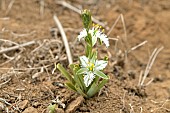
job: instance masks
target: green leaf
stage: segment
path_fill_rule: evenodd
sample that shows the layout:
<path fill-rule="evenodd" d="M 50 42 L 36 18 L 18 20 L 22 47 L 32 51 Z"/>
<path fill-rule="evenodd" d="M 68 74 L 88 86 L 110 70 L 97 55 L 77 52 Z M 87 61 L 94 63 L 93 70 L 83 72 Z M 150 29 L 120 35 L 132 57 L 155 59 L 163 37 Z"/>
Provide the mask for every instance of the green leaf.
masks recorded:
<path fill-rule="evenodd" d="M 75 86 L 75 87 L 78 93 L 87 98 L 87 96 L 80 88 L 76 83 Z"/>
<path fill-rule="evenodd" d="M 73 69 L 75 67 L 73 66 L 77 64 L 71 64 L 69 65 L 70 69 Z"/>
<path fill-rule="evenodd" d="M 77 72 L 76 74 L 79 75 L 83 74 L 89 70 L 86 68 L 80 68 Z"/>
<path fill-rule="evenodd" d="M 99 84 L 97 89 L 98 91 L 107 83 L 108 79 L 103 79 Z"/>
<path fill-rule="evenodd" d="M 74 80 L 79 87 L 83 90 L 83 86 L 79 78 L 79 75 L 76 74 L 74 77 Z M 80 74 L 80 76 L 81 76 L 81 75 Z"/>
<path fill-rule="evenodd" d="M 84 76 L 83 75 L 79 76 L 81 75 L 78 76 L 81 83 L 83 87 L 84 92 L 86 92 L 87 91 L 87 87 L 85 86 L 83 78 Z"/>
<path fill-rule="evenodd" d="M 77 92 L 73 84 L 69 82 L 66 82 L 65 85 L 66 87 L 76 92 Z"/>
<path fill-rule="evenodd" d="M 57 67 L 64 76 L 65 77 L 72 83 L 74 84 L 75 83 L 72 77 L 65 69 L 62 65 L 58 63 L 57 66 Z"/>
<path fill-rule="evenodd" d="M 92 63 L 96 63 L 95 62 L 97 58 L 97 51 L 93 52 L 91 60 Z"/>
<path fill-rule="evenodd" d="M 104 79 L 109 79 L 107 75 L 106 76 L 103 72 L 96 70 L 93 72 L 98 76 Z"/>
<path fill-rule="evenodd" d="M 84 83 L 83 77 L 83 73 L 89 70 L 86 69 L 88 68 L 82 68 L 78 70 L 74 77 L 75 82 L 79 85 L 82 90 L 86 92 L 87 90 L 87 89 Z"/>
<path fill-rule="evenodd" d="M 92 97 L 96 94 L 98 89 L 96 83 L 93 82 L 93 83 L 87 92 L 87 94 L 88 98 Z"/>
<path fill-rule="evenodd" d="M 95 83 L 97 84 L 99 80 L 99 76 L 96 76 L 94 80 Z"/>
<path fill-rule="evenodd" d="M 94 81 L 87 93 L 88 98 L 92 97 L 97 93 L 98 93 L 103 86 L 107 83 L 108 79 L 104 79 L 97 85 Z"/>
<path fill-rule="evenodd" d="M 78 64 L 75 64 L 73 70 L 74 76 L 80 68 Z"/>
<path fill-rule="evenodd" d="M 74 72 L 73 73 L 74 66 L 76 64 L 70 64 L 69 66 L 72 72 L 73 74 Z"/>

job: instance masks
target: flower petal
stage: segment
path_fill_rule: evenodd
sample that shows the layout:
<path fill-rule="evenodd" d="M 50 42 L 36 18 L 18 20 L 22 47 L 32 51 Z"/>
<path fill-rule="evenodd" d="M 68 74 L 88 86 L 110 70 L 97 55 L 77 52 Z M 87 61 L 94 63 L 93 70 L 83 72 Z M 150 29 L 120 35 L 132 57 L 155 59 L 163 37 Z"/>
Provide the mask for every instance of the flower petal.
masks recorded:
<path fill-rule="evenodd" d="M 85 86 L 88 87 L 92 82 L 95 77 L 95 75 L 91 72 L 87 72 L 87 74 L 85 74 L 84 79 Z"/>
<path fill-rule="evenodd" d="M 81 55 L 80 60 L 82 67 L 87 67 L 88 66 L 88 62 L 89 62 L 87 57 L 86 56 L 82 56 Z"/>
<path fill-rule="evenodd" d="M 90 30 L 89 31 L 90 35 L 91 33 L 92 41 L 92 46 L 94 46 L 96 44 L 97 40 L 96 32 L 94 27 Z"/>
<path fill-rule="evenodd" d="M 78 40 L 80 41 L 81 39 L 86 37 L 87 35 L 87 33 L 86 29 L 83 29 L 78 36 Z"/>
<path fill-rule="evenodd" d="M 96 35 L 99 39 L 100 37 L 100 39 L 104 44 L 105 42 L 106 47 L 110 46 L 109 45 L 109 39 L 106 37 L 108 36 L 103 33 L 99 31 L 96 33 Z"/>
<path fill-rule="evenodd" d="M 105 37 L 103 38 L 99 38 L 105 43 L 106 47 L 109 47 L 109 39 Z"/>
<path fill-rule="evenodd" d="M 95 45 L 97 41 L 97 37 L 96 36 L 92 36 L 92 46 L 94 46 Z"/>
<path fill-rule="evenodd" d="M 107 65 L 108 61 L 101 60 L 97 60 L 95 64 L 95 70 L 103 70 Z"/>

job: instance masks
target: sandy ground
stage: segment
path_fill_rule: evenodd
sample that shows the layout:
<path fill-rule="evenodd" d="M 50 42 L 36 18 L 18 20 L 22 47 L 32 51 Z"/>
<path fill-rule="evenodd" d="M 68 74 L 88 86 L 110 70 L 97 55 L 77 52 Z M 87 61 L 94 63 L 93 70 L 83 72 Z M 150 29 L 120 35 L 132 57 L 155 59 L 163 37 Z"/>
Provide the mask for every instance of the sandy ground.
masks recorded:
<path fill-rule="evenodd" d="M 84 44 L 75 40 L 82 28 L 82 25 L 80 15 L 72 10 L 52 0 L 44 0 L 44 7 L 40 7 L 42 6 L 39 0 L 5 0 L 5 4 L 3 6 L 3 0 L 1 0 L 0 13 L 0 51 L 7 48 L 32 41 L 36 43 L 18 49 L 0 53 L 0 112 L 4 113 L 8 112 L 13 113 L 18 113 L 22 112 L 27 113 L 31 112 L 36 113 L 47 112 L 47 108 L 49 104 L 54 104 L 57 99 L 61 102 L 56 109 L 61 113 L 68 110 L 70 106 L 74 109 L 70 112 L 81 113 L 151 113 L 170 113 L 170 37 L 170 26 L 169 22 L 170 18 L 170 0 L 104 0 L 93 0 L 89 1 L 81 0 L 67 0 L 66 2 L 79 9 L 90 9 L 95 18 L 105 24 L 105 32 L 108 33 L 110 29 L 115 22 L 117 18 L 121 17 L 109 35 L 110 38 L 118 38 L 119 41 L 110 40 L 110 46 L 108 49 L 99 46 L 100 58 L 107 54 L 109 55 L 109 64 L 104 71 L 110 76 L 110 80 L 101 91 L 98 95 L 90 99 L 78 99 L 81 97 L 78 94 L 67 89 L 63 85 L 66 80 L 65 80 L 57 69 L 53 74 L 51 73 L 54 68 L 55 63 L 62 63 L 66 68 L 68 65 L 67 56 L 65 50 L 59 31 L 53 19 L 53 15 L 56 14 L 64 28 L 64 30 L 68 38 L 73 57 L 74 62 L 78 61 L 78 56 L 84 54 Z M 149 58 L 156 47 L 159 48 L 164 47 L 158 55 L 144 83 L 146 85 L 148 81 L 153 80 L 150 84 L 142 88 L 138 86 L 140 72 L 146 68 Z M 146 44 L 128 53 L 126 61 L 124 52 L 145 41 L 147 41 Z M 79 101 L 77 102 L 81 104 L 76 108 L 75 102 Z M 124 18 L 125 24 L 121 22 Z"/>

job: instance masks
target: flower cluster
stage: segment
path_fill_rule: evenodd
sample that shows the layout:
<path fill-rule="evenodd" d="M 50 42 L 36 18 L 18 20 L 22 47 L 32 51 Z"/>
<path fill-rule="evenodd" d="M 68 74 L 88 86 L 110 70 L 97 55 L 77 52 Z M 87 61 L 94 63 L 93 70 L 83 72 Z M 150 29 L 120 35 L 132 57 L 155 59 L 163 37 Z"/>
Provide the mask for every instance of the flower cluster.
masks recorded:
<path fill-rule="evenodd" d="M 61 64 L 57 64 L 57 67 L 63 75 L 67 78 L 68 82 L 65 83 L 66 86 L 71 89 L 77 92 L 87 98 L 89 98 L 93 96 L 105 85 L 109 78 L 109 77 L 102 72 L 105 67 L 106 67 L 108 63 L 107 58 L 103 60 L 98 60 L 97 57 L 97 53 L 96 49 L 93 49 L 99 40 L 100 44 L 104 43 L 106 47 L 109 47 L 109 41 L 108 37 L 104 34 L 103 30 L 101 30 L 102 27 L 98 25 L 93 25 L 93 27 L 91 27 L 92 22 L 91 17 L 90 11 L 86 10 L 85 9 L 82 13 L 82 17 L 84 28 L 80 33 L 78 36 L 78 40 L 81 41 L 82 39 L 85 40 L 86 45 L 85 50 L 85 55 L 79 57 L 80 61 L 80 63 L 78 64 L 72 64 L 70 65 L 71 73 L 64 68 Z"/>
<path fill-rule="evenodd" d="M 93 25 L 94 27 L 93 28 L 89 30 L 89 34 L 91 35 L 92 41 L 92 46 L 93 46 L 96 44 L 97 40 L 98 37 L 104 44 L 105 42 L 106 47 L 109 47 L 109 41 L 107 37 L 107 35 L 106 35 L 100 30 L 101 26 L 97 25 Z M 87 37 L 88 35 L 88 33 L 86 29 L 84 28 L 80 33 L 80 35 L 78 36 L 79 42 L 83 37 L 83 39 Z"/>

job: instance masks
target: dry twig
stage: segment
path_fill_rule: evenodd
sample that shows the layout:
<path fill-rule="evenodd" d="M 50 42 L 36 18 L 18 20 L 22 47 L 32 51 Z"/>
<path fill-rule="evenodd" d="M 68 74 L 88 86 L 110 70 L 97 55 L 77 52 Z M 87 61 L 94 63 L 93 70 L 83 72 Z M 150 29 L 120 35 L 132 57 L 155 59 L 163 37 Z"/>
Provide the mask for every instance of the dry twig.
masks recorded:
<path fill-rule="evenodd" d="M 125 99 L 126 93 L 125 91 L 123 97 L 121 97 L 121 100 L 123 105 L 121 109 L 120 108 L 120 113 L 125 109 Z"/>
<path fill-rule="evenodd" d="M 43 18 L 44 12 L 44 4 L 45 6 L 44 0 L 40 0 L 40 14 Z"/>
<path fill-rule="evenodd" d="M 168 102 L 170 102 L 170 100 L 168 99 L 166 99 L 161 106 L 151 110 L 151 112 L 154 112 L 160 109 L 163 109 L 167 111 L 168 112 L 170 112 L 170 109 L 164 107 L 164 105 Z M 159 102 L 153 102 L 156 103 L 161 103 Z"/>
<path fill-rule="evenodd" d="M 5 14 L 8 15 L 15 1 L 16 0 L 11 0 L 11 2 L 9 4 Z"/>
<path fill-rule="evenodd" d="M 11 19 L 8 17 L 3 17 L 5 18 L 0 18 L 0 20 L 1 20 L 5 21 Z"/>
<path fill-rule="evenodd" d="M 111 35 L 110 34 L 120 19 L 121 16 L 119 15 L 114 23 L 111 27 L 107 34 L 107 35 Z"/>
<path fill-rule="evenodd" d="M 24 68 L 11 68 L 13 67 L 9 68 L 0 68 L 0 70 L 10 70 L 19 71 L 23 71 L 34 70 L 41 69 L 42 67 L 41 65 L 40 67 L 36 67 Z M 66 57 L 62 57 L 57 61 L 60 62 L 58 61 L 63 61 L 67 59 Z M 54 63 L 47 65 L 43 66 L 43 68 L 45 68 L 49 67 L 55 64 L 52 64 Z M 55 62 L 57 62 L 56 59 L 55 60 L 54 58 Z"/>
<path fill-rule="evenodd" d="M 5 100 L 6 99 L 0 98 L 0 101 L 10 106 L 12 106 L 13 109 L 18 111 L 21 112 L 20 110 Z"/>
<path fill-rule="evenodd" d="M 143 42 L 131 48 L 128 52 L 129 53 L 132 51 L 137 49 L 137 48 L 142 46 L 148 42 L 149 41 L 143 41 Z"/>
<path fill-rule="evenodd" d="M 66 49 L 67 56 L 68 58 L 69 64 L 72 64 L 73 63 L 72 56 L 70 50 L 70 49 L 66 35 L 60 22 L 56 15 L 53 16 L 55 17 L 53 17 L 56 24 L 57 25 L 62 36 L 62 39 L 64 43 L 64 45 Z"/>
<path fill-rule="evenodd" d="M 125 41 L 127 41 L 127 35 L 125 23 L 124 18 L 122 14 L 120 14 L 110 29 L 107 34 L 107 35 L 111 35 L 110 34 L 120 19 L 121 19 L 122 25 L 123 23 L 123 27 L 125 34 Z"/>
<path fill-rule="evenodd" d="M 4 99 L 2 98 L 0 98 L 0 101 L 8 105 L 13 105 L 11 104 Z"/>
<path fill-rule="evenodd" d="M 20 37 L 24 37 L 32 35 L 36 33 L 36 31 L 32 31 L 32 32 L 24 34 L 17 34 L 13 32 L 11 32 L 12 35 L 17 38 Z"/>
<path fill-rule="evenodd" d="M 130 108 L 130 113 L 135 113 L 133 107 L 131 103 L 129 104 Z"/>
<path fill-rule="evenodd" d="M 153 64 L 158 54 L 164 47 L 162 47 L 158 49 L 157 48 L 153 51 L 149 59 L 148 63 L 144 72 L 144 75 L 142 80 L 140 84 L 140 86 L 143 86 L 144 84 L 144 82 Z M 146 84 L 150 84 L 150 80 L 149 82 Z"/>
<path fill-rule="evenodd" d="M 140 86 L 141 81 L 143 73 L 143 70 L 141 70 L 139 77 L 138 86 Z"/>
<path fill-rule="evenodd" d="M 4 85 L 8 83 L 11 79 L 12 78 L 9 79 L 6 81 L 0 84 L 0 88 Z"/>
<path fill-rule="evenodd" d="M 129 48 L 128 45 L 127 34 L 125 22 L 124 18 L 122 14 L 121 13 L 113 24 L 111 28 L 108 32 L 107 35 L 109 35 L 112 31 L 120 19 L 121 21 L 123 26 L 124 36 L 124 40 L 119 38 L 119 36 L 118 36 L 116 41 L 115 44 L 115 51 L 118 51 L 116 50 L 117 48 L 118 42 L 120 42 L 125 48 L 124 52 L 125 64 L 126 65 L 125 68 L 126 66 L 125 70 L 126 74 L 128 69 L 126 69 L 130 66 L 128 66 L 128 62 L 127 58 L 128 60 L 127 56 Z M 123 43 L 124 41 L 124 45 Z"/>
<path fill-rule="evenodd" d="M 2 39 L 0 39 L 0 41 L 2 41 L 6 43 L 10 43 L 15 45 L 19 45 L 19 44 L 10 40 Z"/>
<path fill-rule="evenodd" d="M 36 43 L 35 41 L 31 41 L 26 43 L 25 43 L 11 47 L 4 49 L 0 50 L 0 54 L 8 52 L 14 50 L 18 49 L 23 47 L 32 45 Z"/>
<path fill-rule="evenodd" d="M 6 64 L 15 59 L 16 56 L 12 57 L 10 57 L 5 54 L 3 54 L 3 56 L 9 59 L 10 60 L 8 60 L 5 62 L 1 64 L 0 65 L 1 66 L 5 65 Z M 17 56 L 18 56 L 18 55 L 17 54 Z"/>
<path fill-rule="evenodd" d="M 64 1 L 56 1 L 57 4 L 61 5 L 70 9 L 79 14 L 81 14 L 81 10 L 75 7 Z M 96 19 L 97 18 L 92 17 L 92 21 L 106 28 L 106 29 L 110 29 L 106 26 L 106 23 L 103 23 Z"/>

